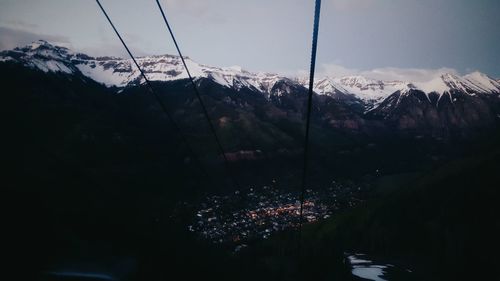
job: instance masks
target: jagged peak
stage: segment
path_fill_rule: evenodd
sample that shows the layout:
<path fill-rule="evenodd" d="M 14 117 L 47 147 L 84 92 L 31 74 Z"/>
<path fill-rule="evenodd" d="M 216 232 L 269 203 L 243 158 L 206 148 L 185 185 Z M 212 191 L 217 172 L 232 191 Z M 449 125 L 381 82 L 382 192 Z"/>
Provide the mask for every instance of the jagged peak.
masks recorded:
<path fill-rule="evenodd" d="M 61 43 L 55 42 L 51 42 L 44 40 L 40 39 L 24 46 L 14 48 L 15 51 L 30 52 L 35 52 L 45 50 L 53 50 L 62 51 L 67 53 L 71 53 L 71 52 L 68 47 Z"/>
<path fill-rule="evenodd" d="M 458 75 L 450 73 L 444 73 L 439 76 L 444 80 L 448 80 L 452 81 L 454 80 L 458 80 L 460 79 Z"/>
<path fill-rule="evenodd" d="M 40 48 L 42 46 L 48 47 L 51 48 L 55 48 L 56 46 L 56 44 L 49 43 L 48 41 L 40 39 L 40 40 L 35 41 L 23 47 L 20 48 L 22 49 L 27 48 L 33 50 Z"/>
<path fill-rule="evenodd" d="M 496 92 L 500 92 L 500 83 L 486 74 L 483 73 L 478 71 L 476 71 L 471 73 L 464 76 L 465 79 L 475 84 L 480 88 L 485 91 Z"/>
<path fill-rule="evenodd" d="M 371 79 L 364 76 L 358 75 L 351 75 L 349 76 L 343 76 L 337 79 L 343 82 L 343 83 L 356 84 L 370 84 L 383 82 L 381 80 Z"/>

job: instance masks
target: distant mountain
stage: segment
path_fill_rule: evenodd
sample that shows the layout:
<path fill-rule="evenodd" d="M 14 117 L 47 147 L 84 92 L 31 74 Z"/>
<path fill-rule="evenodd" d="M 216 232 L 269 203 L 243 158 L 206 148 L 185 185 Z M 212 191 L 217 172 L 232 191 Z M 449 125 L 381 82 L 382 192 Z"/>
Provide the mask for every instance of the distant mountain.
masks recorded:
<path fill-rule="evenodd" d="M 440 95 L 454 91 L 459 91 L 473 95 L 479 93 L 500 93 L 500 83 L 480 72 L 475 72 L 461 77 L 451 74 L 444 74 L 428 82 L 394 81 L 386 81 L 370 79 L 362 76 L 351 76 L 316 79 L 314 89 L 317 94 L 338 97 L 352 97 L 365 103 L 370 107 L 377 106 L 392 94 L 399 91 L 403 93 L 413 90 L 420 90 L 427 94 L 436 93 Z M 0 53 L 0 61 L 16 61 L 33 68 L 37 68 L 46 72 L 80 73 L 94 80 L 107 86 L 124 87 L 140 83 L 142 78 L 130 59 L 125 59 L 114 57 L 93 57 L 83 54 L 73 52 L 66 48 L 53 45 L 45 41 L 41 40 L 27 46 Z M 214 67 L 200 64 L 187 57 L 186 62 L 193 76 L 198 77 L 208 78 L 223 86 L 236 89 L 249 88 L 267 94 L 283 94 L 285 89 L 273 89 L 279 81 L 298 86 L 308 87 L 308 79 L 291 79 L 277 74 L 248 72 L 237 66 L 231 67 Z M 179 56 L 170 55 L 138 57 L 139 63 L 151 81 L 170 81 L 188 78 Z"/>
<path fill-rule="evenodd" d="M 70 74 L 80 73 L 94 80 L 107 86 L 124 87 L 138 84 L 143 82 L 140 73 L 133 64 L 132 60 L 113 57 L 93 57 L 79 53 L 75 53 L 66 48 L 53 45 L 45 41 L 41 40 L 24 47 L 0 53 L 0 61 L 17 61 L 29 67 L 40 69 L 45 72 L 60 72 Z M 195 62 L 188 57 L 184 57 L 192 76 L 208 78 L 223 86 L 238 89 L 245 87 L 264 93 L 270 94 L 278 81 L 285 81 L 292 80 L 275 74 L 261 73 L 252 73 L 242 70 L 239 66 L 221 68 L 203 65 Z M 160 55 L 136 58 L 139 64 L 151 81 L 171 81 L 189 78 L 179 57 L 171 55 Z"/>
<path fill-rule="evenodd" d="M 428 82 L 383 81 L 370 79 L 360 76 L 349 76 L 338 78 L 325 78 L 316 81 L 314 89 L 316 93 L 335 96 L 341 94 L 354 96 L 375 107 L 379 105 L 392 94 L 397 92 L 408 93 L 412 90 L 418 90 L 428 94 L 435 93 L 442 95 L 454 91 L 458 91 L 471 95 L 484 93 L 491 94 L 500 94 L 500 83 L 480 72 L 475 72 L 461 77 L 450 74 L 444 74 Z"/>
<path fill-rule="evenodd" d="M 316 101 L 321 120 L 330 128 L 352 130 L 366 133 L 377 132 L 381 129 L 411 131 L 418 134 L 422 132 L 441 135 L 445 135 L 454 130 L 466 130 L 495 126 L 500 121 L 500 83 L 479 71 L 463 76 L 444 74 L 428 82 L 396 81 L 386 81 L 371 79 L 361 76 L 329 77 L 317 79 L 314 84 L 314 90 L 318 97 Z M 131 60 L 114 57 L 93 57 L 42 41 L 38 41 L 27 46 L 8 51 L 0 52 L 0 62 L 12 62 L 45 72 L 58 73 L 66 75 L 80 75 L 91 79 L 108 87 L 116 87 L 118 91 L 138 85 L 143 82 L 139 72 Z M 199 81 L 209 81 L 236 94 L 245 92 L 258 93 L 266 100 L 278 108 L 281 112 L 275 110 L 265 114 L 300 117 L 303 107 L 303 96 L 307 91 L 308 83 L 307 79 L 286 77 L 275 74 L 247 72 L 240 67 L 213 67 L 200 64 L 187 57 L 186 61 L 193 76 Z M 187 78 L 187 74 L 182 64 L 180 57 L 171 55 L 141 57 L 137 60 L 151 81 L 165 82 L 180 81 Z"/>
<path fill-rule="evenodd" d="M 314 91 L 319 94 L 340 97 L 350 96 L 359 99 L 365 103 L 370 107 L 376 106 L 393 93 L 397 91 L 407 91 L 415 87 L 410 82 L 394 81 L 385 81 L 369 79 L 362 76 L 344 76 L 346 77 L 334 78 L 324 78 L 315 81 L 314 87 Z"/>

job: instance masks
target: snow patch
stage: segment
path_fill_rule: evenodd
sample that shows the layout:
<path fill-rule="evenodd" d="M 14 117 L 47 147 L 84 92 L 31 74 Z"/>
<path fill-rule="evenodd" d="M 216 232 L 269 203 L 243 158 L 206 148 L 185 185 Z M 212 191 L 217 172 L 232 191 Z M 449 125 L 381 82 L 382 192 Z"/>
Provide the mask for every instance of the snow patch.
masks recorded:
<path fill-rule="evenodd" d="M 382 278 L 384 274 L 383 268 L 375 266 L 370 266 L 366 267 L 357 267 L 353 268 L 352 273 L 352 274 L 361 278 L 362 278 L 375 281 L 385 281 L 387 280 Z"/>
<path fill-rule="evenodd" d="M 370 260 L 365 259 L 363 255 L 350 255 L 346 258 L 350 261 L 349 262 L 352 267 L 352 274 L 361 278 L 376 281 L 387 281 L 383 278 L 385 273 L 385 270 L 389 267 L 385 265 L 376 265 Z"/>
<path fill-rule="evenodd" d="M 426 93 L 430 93 L 434 92 L 440 94 L 450 90 L 450 87 L 444 83 L 443 79 L 441 77 L 437 77 L 427 82 L 418 82 L 413 84 L 419 89 Z"/>
<path fill-rule="evenodd" d="M 4 62 L 9 61 L 15 60 L 14 59 L 8 56 L 4 56 L 6 57 L 0 57 L 0 62 Z"/>
<path fill-rule="evenodd" d="M 103 84 L 109 87 L 116 86 L 121 87 L 125 87 L 128 83 L 129 75 L 122 73 L 116 73 L 113 68 L 105 69 L 100 65 L 80 64 L 76 66 L 80 71 L 84 75 L 90 78 L 95 81 Z"/>

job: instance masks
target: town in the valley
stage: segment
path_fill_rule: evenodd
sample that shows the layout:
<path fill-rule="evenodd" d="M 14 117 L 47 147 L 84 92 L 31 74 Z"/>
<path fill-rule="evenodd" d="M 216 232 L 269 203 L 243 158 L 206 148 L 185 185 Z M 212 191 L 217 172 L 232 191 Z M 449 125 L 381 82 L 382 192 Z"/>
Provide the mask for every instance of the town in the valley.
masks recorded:
<path fill-rule="evenodd" d="M 253 239 L 261 238 L 266 239 L 274 232 L 296 227 L 300 224 L 300 191 L 283 191 L 272 185 L 256 188 L 252 188 L 242 191 L 236 191 L 232 194 L 222 196 L 218 195 L 208 196 L 200 204 L 195 212 L 193 223 L 188 226 L 189 230 L 198 234 L 202 237 L 216 243 L 225 243 L 235 245 L 237 251 L 246 246 L 247 242 Z M 332 214 L 355 206 L 364 201 L 371 188 L 369 184 L 356 184 L 352 182 L 339 182 L 333 181 L 330 187 L 320 191 L 307 189 L 305 193 L 303 209 L 303 222 L 307 223 L 329 218 Z"/>

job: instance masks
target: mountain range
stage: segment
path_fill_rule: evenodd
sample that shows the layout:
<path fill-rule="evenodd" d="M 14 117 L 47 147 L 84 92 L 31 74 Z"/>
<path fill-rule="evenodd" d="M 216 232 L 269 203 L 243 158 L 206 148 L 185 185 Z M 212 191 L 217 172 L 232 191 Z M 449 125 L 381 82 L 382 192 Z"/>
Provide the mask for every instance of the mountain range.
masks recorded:
<path fill-rule="evenodd" d="M 500 94 L 500 82 L 480 72 L 475 72 L 462 76 L 447 73 L 426 82 L 398 81 L 383 81 L 360 76 L 328 77 L 317 79 L 314 84 L 314 91 L 318 94 L 336 97 L 344 95 L 350 96 L 363 102 L 369 107 L 375 107 L 379 105 L 392 94 L 396 92 L 407 93 L 413 90 L 419 90 L 429 95 L 434 92 L 440 96 L 456 91 L 471 95 L 482 94 Z M 80 73 L 92 79 L 109 87 L 124 87 L 143 82 L 139 72 L 133 64 L 131 59 L 126 59 L 115 57 L 92 57 L 84 54 L 72 52 L 68 48 L 52 45 L 46 41 L 40 40 L 29 45 L 9 51 L 5 51 L 0 54 L 0 61 L 16 61 L 30 67 L 39 69 L 45 72 L 58 72 L 70 74 Z M 248 72 L 238 66 L 230 67 L 215 67 L 199 64 L 188 57 L 184 57 L 193 77 L 202 78 L 208 78 L 223 86 L 238 90 L 244 87 L 270 95 L 279 95 L 283 93 L 273 88 L 279 81 L 308 87 L 308 79 L 296 78 L 288 78 L 277 74 Z M 151 81 L 169 81 L 189 78 L 179 57 L 171 55 L 153 56 L 140 57 L 136 60 Z"/>
<path fill-rule="evenodd" d="M 376 131 L 381 127 L 406 131 L 430 132 L 432 134 L 445 135 L 456 129 L 463 131 L 474 131 L 479 128 L 496 126 L 500 119 L 500 82 L 478 71 L 464 76 L 443 74 L 430 81 L 425 82 L 376 80 L 361 76 L 329 77 L 317 79 L 314 83 L 314 91 L 317 95 L 317 109 L 323 121 L 331 127 L 365 132 Z M 10 62 L 48 73 L 52 73 L 89 78 L 109 88 L 116 88 L 116 92 L 144 83 L 132 60 L 113 57 L 93 57 L 42 41 L 38 41 L 29 45 L 0 53 L 0 62 Z M 236 94 L 240 92 L 260 93 L 266 99 L 289 114 L 290 108 L 284 108 L 285 100 L 292 98 L 298 93 L 306 93 L 308 85 L 307 79 L 286 77 L 277 74 L 248 72 L 239 67 L 216 67 L 200 64 L 187 57 L 186 62 L 192 74 L 199 83 L 210 81 L 222 89 L 231 90 Z M 163 82 L 182 81 L 188 77 L 179 56 L 170 55 L 152 56 L 140 57 L 137 60 L 150 81 Z M 336 112 L 326 109 L 332 100 L 344 109 Z"/>

